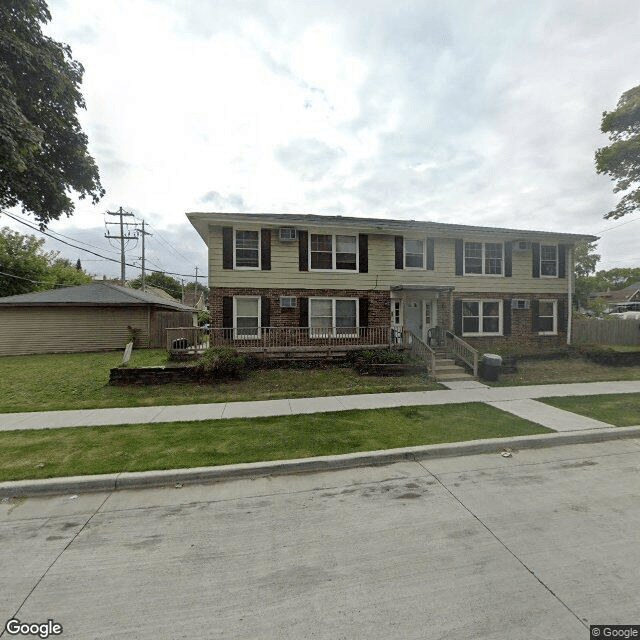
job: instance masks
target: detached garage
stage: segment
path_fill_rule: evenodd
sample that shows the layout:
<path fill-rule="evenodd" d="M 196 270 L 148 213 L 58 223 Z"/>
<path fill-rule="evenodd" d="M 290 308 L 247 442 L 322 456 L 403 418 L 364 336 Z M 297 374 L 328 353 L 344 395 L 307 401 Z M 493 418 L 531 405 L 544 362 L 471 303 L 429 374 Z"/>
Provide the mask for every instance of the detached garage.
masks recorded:
<path fill-rule="evenodd" d="M 9 355 L 63 352 L 86 352 L 124 348 L 133 331 L 137 334 L 136 346 L 143 347 L 165 348 L 165 328 L 191 326 L 197 323 L 197 314 L 195 310 L 180 303 L 137 290 L 104 282 L 91 284 L 0 298 L 0 355 Z"/>

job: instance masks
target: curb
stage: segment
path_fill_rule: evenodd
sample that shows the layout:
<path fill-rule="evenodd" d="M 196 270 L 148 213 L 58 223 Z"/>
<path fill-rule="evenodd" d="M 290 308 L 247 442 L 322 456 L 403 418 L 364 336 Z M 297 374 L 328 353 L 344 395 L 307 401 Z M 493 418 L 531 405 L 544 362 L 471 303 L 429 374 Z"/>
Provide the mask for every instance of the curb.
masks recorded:
<path fill-rule="evenodd" d="M 385 465 L 405 461 L 413 461 L 498 452 L 502 449 L 527 449 L 576 444 L 596 443 L 612 440 L 640 437 L 640 426 L 632 426 L 537 435 L 479 440 L 402 448 L 331 456 L 183 469 L 67 477 L 38 480 L 9 481 L 0 483 L 0 498 L 54 495 L 174 486 L 178 483 L 182 485 L 211 483 L 239 479 L 249 479 L 266 476 L 329 471 L 367 466 Z"/>

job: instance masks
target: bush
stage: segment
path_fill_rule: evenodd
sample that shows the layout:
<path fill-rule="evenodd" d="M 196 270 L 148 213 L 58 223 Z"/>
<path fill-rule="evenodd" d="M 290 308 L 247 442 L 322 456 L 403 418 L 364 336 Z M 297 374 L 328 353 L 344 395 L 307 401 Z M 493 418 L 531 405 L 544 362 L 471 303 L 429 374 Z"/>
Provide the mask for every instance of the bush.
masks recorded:
<path fill-rule="evenodd" d="M 198 376 L 201 380 L 209 382 L 209 381 L 229 379 L 241 379 L 247 375 L 252 366 L 252 360 L 249 356 L 238 353 L 235 349 L 225 347 L 223 348 L 210 348 L 203 354 L 202 358 L 196 365 Z"/>
<path fill-rule="evenodd" d="M 372 364 L 397 364 L 413 362 L 406 353 L 397 350 L 385 349 L 368 350 L 363 349 L 353 351 L 348 354 L 348 359 L 351 364 L 363 365 Z"/>
<path fill-rule="evenodd" d="M 635 366 L 640 365 L 640 352 L 625 352 L 617 351 L 609 346 L 599 345 L 580 345 L 578 348 L 579 353 L 584 357 L 599 364 L 611 366 Z"/>

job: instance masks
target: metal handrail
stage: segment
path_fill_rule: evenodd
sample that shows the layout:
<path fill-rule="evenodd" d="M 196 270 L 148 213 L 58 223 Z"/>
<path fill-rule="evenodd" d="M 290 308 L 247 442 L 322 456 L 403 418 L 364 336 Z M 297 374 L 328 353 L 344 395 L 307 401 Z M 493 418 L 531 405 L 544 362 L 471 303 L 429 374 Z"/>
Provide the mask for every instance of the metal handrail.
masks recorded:
<path fill-rule="evenodd" d="M 473 371 L 473 376 L 477 378 L 478 372 L 479 352 L 466 342 L 454 334 L 450 331 L 446 331 L 445 335 L 447 340 L 448 347 L 455 355 L 469 366 Z"/>

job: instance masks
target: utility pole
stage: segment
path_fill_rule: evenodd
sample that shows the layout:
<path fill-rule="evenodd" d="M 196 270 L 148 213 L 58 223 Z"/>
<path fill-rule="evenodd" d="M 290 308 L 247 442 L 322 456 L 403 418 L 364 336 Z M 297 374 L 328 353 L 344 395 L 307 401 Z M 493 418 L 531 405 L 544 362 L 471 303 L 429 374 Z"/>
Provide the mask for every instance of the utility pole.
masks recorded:
<path fill-rule="evenodd" d="M 195 294 L 197 293 L 198 287 L 198 266 L 196 266 L 195 269 L 195 282 L 194 299 L 195 301 Z"/>
<path fill-rule="evenodd" d="M 142 265 L 141 282 L 141 286 L 143 293 L 145 290 L 145 235 L 153 235 L 145 230 L 145 222 L 143 219 L 141 223 L 142 228 L 137 230 L 137 234 L 141 235 L 142 253 L 141 257 Z"/>
<path fill-rule="evenodd" d="M 106 212 L 108 215 L 119 216 L 120 235 L 115 235 L 105 234 L 105 238 L 110 239 L 119 239 L 121 248 L 121 284 L 124 286 L 126 280 L 125 271 L 125 240 L 137 238 L 136 236 L 128 233 L 125 236 L 123 217 L 134 217 L 134 214 L 124 211 L 120 206 L 118 212 Z M 106 224 L 118 224 L 118 222 L 106 222 Z"/>

